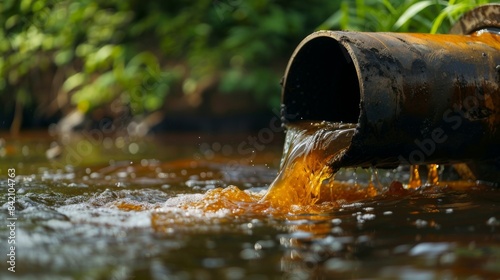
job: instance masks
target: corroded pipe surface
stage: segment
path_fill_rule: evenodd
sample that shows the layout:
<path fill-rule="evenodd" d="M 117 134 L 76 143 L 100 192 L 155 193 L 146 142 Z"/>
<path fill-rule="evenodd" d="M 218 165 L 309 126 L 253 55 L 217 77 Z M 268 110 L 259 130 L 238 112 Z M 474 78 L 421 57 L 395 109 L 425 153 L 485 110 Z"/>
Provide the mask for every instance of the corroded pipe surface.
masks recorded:
<path fill-rule="evenodd" d="M 500 156 L 500 35 L 486 30 L 467 35 L 445 35 L 324 31 L 316 32 L 305 38 L 296 49 L 287 68 L 283 85 L 283 118 L 285 123 L 300 120 L 324 120 L 336 122 L 358 123 L 357 130 L 347 151 L 334 163 L 339 167 L 358 166 L 393 167 L 402 163 L 413 164 L 466 162 L 473 160 L 497 160 Z"/>

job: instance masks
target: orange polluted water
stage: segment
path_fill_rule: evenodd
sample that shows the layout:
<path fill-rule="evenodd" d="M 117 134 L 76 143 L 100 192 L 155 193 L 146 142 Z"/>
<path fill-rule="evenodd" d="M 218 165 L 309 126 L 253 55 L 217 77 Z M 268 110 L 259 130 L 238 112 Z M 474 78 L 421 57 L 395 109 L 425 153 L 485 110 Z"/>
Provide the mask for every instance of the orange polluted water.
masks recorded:
<path fill-rule="evenodd" d="M 422 186 L 422 180 L 420 179 L 419 166 L 420 165 L 413 165 L 411 166 L 410 167 L 410 177 L 408 187 L 410 189 L 416 189 Z M 437 164 L 431 164 L 427 165 L 428 172 L 427 179 L 427 185 L 436 186 L 440 185 L 439 184 L 439 165 Z"/>
<path fill-rule="evenodd" d="M 200 198 L 183 200 L 173 203 L 178 208 L 189 210 L 197 209 L 204 213 L 219 213 L 223 215 L 234 215 L 271 214 L 276 215 L 292 213 L 316 213 L 328 211 L 344 202 L 370 197 L 377 194 L 375 187 L 361 188 L 356 184 L 341 183 L 333 180 L 333 176 L 336 170 L 332 170 L 329 164 L 341 155 L 349 146 L 351 138 L 354 134 L 356 125 L 352 124 L 340 124 L 325 122 L 303 122 L 290 125 L 287 132 L 281 164 L 280 171 L 266 193 L 255 193 L 241 190 L 235 186 L 210 190 Z M 157 223 L 155 215 L 153 216 L 153 225 Z"/>
<path fill-rule="evenodd" d="M 271 185 L 268 192 L 261 201 L 269 203 L 274 208 L 279 208 L 284 209 L 293 205 L 298 206 L 308 206 L 313 205 L 320 201 L 322 197 L 322 191 L 323 181 L 332 177 L 336 170 L 332 170 L 329 163 L 342 155 L 345 150 L 349 147 L 351 139 L 354 134 L 356 125 L 350 124 L 341 124 L 325 122 L 313 123 L 300 123 L 290 127 L 287 134 L 280 172 L 277 177 Z"/>

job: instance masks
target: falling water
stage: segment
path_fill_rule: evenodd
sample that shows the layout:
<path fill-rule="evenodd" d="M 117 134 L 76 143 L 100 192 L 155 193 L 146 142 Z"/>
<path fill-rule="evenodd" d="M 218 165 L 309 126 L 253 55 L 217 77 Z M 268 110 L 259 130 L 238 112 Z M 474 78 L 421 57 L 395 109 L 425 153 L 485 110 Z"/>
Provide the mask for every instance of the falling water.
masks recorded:
<path fill-rule="evenodd" d="M 324 121 L 315 123 L 308 122 L 300 123 L 295 123 L 288 127 L 280 171 L 263 200 L 268 201 L 275 207 L 283 207 L 287 205 L 308 205 L 315 204 L 319 199 L 323 181 L 332 177 L 336 171 L 330 167 L 330 163 L 340 157 L 349 146 L 357 125 L 353 124 L 332 123 Z"/>

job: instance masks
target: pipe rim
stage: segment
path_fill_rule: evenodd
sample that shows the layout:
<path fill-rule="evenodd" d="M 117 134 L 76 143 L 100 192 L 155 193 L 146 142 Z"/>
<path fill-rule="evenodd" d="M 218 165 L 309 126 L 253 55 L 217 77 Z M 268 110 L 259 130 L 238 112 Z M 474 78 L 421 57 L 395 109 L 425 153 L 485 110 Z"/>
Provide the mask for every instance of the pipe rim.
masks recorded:
<path fill-rule="evenodd" d="M 349 45 L 343 42 L 342 31 L 321 30 L 313 33 L 302 40 L 293 52 L 286 69 L 282 87 L 283 121 L 288 122 L 307 120 L 327 121 L 343 123 L 359 123 L 362 112 L 360 107 L 363 94 L 360 79 L 360 72 L 356 57 L 352 52 Z M 303 63 L 304 60 L 317 62 L 315 63 Z"/>
<path fill-rule="evenodd" d="M 455 24 L 450 30 L 450 34 L 457 34 L 468 35 L 473 33 L 482 29 L 495 28 L 500 28 L 500 4 L 487 4 L 477 7 L 470 11 L 465 13 Z"/>

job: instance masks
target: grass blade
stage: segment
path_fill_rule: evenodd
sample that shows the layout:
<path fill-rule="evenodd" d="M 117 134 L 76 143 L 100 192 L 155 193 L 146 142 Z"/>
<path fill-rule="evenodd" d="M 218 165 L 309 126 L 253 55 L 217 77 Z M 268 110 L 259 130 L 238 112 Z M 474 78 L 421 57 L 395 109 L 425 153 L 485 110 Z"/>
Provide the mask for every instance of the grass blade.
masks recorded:
<path fill-rule="evenodd" d="M 458 3 L 460 4 L 451 5 L 442 10 L 441 12 L 436 18 L 433 23 L 432 27 L 430 31 L 431 34 L 435 34 L 443 22 L 446 17 L 450 17 L 450 18 L 457 15 L 460 15 L 473 8 L 475 6 L 473 5 L 462 3 Z"/>
<path fill-rule="evenodd" d="M 394 25 L 393 28 L 395 30 L 399 29 L 402 26 L 409 20 L 424 9 L 436 3 L 433 1 L 422 1 L 414 4 L 409 7 L 398 19 Z"/>

